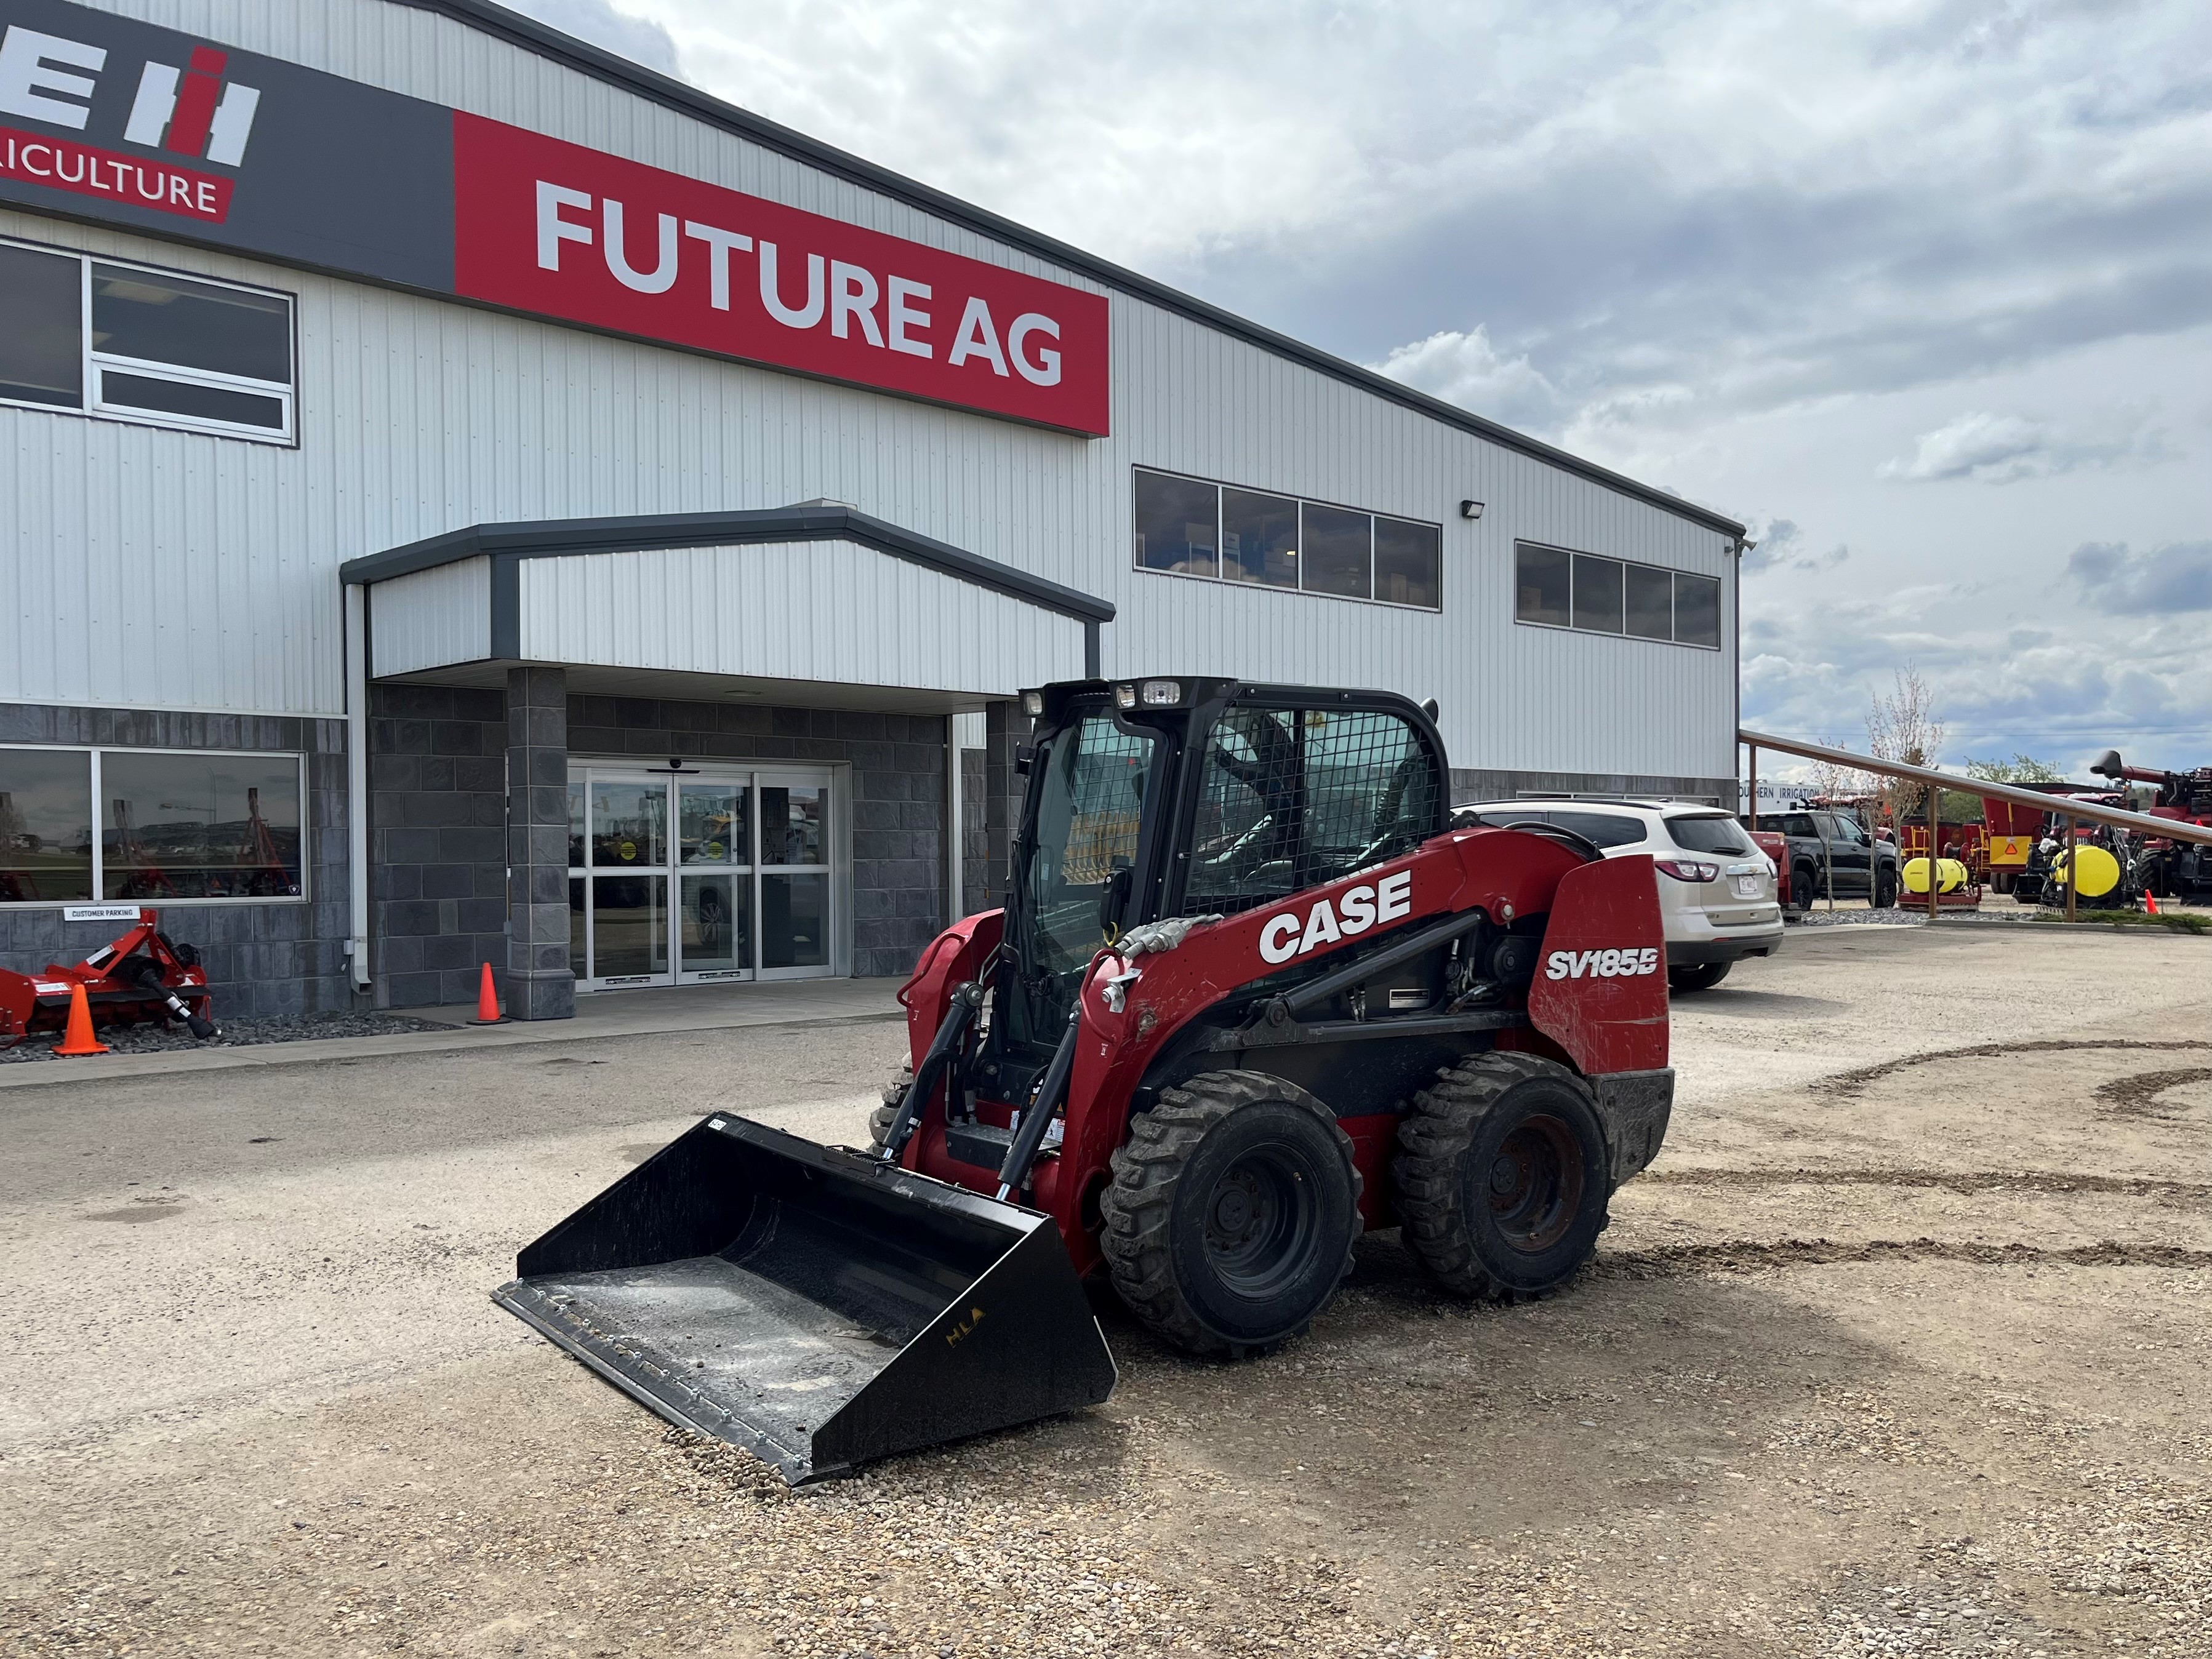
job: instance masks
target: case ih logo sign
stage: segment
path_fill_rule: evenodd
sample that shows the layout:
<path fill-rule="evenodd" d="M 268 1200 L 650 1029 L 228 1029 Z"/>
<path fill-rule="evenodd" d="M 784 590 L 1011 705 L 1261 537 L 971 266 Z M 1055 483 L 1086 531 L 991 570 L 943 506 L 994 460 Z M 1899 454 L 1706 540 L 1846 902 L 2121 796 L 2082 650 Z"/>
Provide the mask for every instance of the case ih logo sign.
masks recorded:
<path fill-rule="evenodd" d="M 46 133 L 0 126 L 0 173 L 81 195 L 112 197 L 134 204 L 220 225 L 228 215 L 231 179 L 179 167 L 155 156 L 113 150 Z M 149 60 L 143 64 L 122 137 L 129 144 L 236 167 L 242 161 L 260 93 L 254 88 L 222 82 L 228 55 L 210 46 L 193 46 L 187 69 Z M 0 38 L 0 113 L 78 132 L 85 131 L 111 69 L 108 47 L 11 23 Z"/>
<path fill-rule="evenodd" d="M 1039 424 L 1103 436 L 1109 427 L 1109 306 L 1103 296 L 412 99 L 58 0 L 0 1 L 0 200 L 173 235 L 188 221 L 196 240 Z"/>

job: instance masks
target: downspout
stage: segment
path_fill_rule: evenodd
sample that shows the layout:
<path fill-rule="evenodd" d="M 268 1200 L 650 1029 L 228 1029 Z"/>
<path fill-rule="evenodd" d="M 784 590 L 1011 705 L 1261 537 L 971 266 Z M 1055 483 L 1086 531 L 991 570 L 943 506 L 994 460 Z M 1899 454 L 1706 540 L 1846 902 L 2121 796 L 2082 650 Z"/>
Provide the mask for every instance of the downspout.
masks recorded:
<path fill-rule="evenodd" d="M 948 713 L 945 717 L 947 794 L 945 819 L 946 829 L 945 875 L 947 902 L 945 925 L 949 928 L 964 915 L 962 849 L 963 839 L 962 758 L 958 713 Z"/>
<path fill-rule="evenodd" d="M 349 935 L 345 948 L 351 982 L 356 993 L 367 993 L 372 987 L 369 955 L 369 890 L 368 641 L 367 587 L 356 582 L 344 586 L 346 703 L 348 739 Z"/>

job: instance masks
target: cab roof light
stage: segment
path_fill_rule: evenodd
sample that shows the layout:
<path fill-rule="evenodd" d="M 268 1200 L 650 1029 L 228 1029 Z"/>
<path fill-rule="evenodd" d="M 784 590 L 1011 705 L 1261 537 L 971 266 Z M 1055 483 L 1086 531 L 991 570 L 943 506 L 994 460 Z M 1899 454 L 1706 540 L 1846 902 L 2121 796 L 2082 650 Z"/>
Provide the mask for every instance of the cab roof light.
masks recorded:
<path fill-rule="evenodd" d="M 1141 684 L 1141 703 L 1147 708 L 1172 707 L 1182 702 L 1182 688 L 1180 683 L 1173 680 L 1147 680 Z"/>
<path fill-rule="evenodd" d="M 1044 699 L 1042 692 L 1038 690 L 1029 690 L 1023 693 L 1023 701 L 1025 712 L 1032 718 L 1040 717 L 1044 710 Z"/>
<path fill-rule="evenodd" d="M 1137 688 L 1133 684 L 1127 684 L 1115 686 L 1115 694 L 1116 707 L 1123 710 L 1132 709 L 1137 706 Z"/>

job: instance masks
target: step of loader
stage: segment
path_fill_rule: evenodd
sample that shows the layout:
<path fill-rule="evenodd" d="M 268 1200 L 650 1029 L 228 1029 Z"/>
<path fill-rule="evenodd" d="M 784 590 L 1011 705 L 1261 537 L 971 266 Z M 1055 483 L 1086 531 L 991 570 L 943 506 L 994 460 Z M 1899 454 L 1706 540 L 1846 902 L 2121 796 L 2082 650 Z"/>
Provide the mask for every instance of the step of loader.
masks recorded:
<path fill-rule="evenodd" d="M 1013 1139 L 1013 1131 L 976 1121 L 953 1121 L 946 1126 L 945 1135 L 946 1154 L 957 1161 L 996 1173 L 1002 1167 Z"/>
<path fill-rule="evenodd" d="M 1116 1382 L 1113 1358 L 1050 1218 L 848 1151 L 822 1146 L 728 1114 L 703 1121 L 520 1254 L 515 1280 L 495 1291 L 495 1300 L 669 1421 L 738 1443 L 777 1466 L 793 1486 L 870 1460 L 1103 1403 Z"/>

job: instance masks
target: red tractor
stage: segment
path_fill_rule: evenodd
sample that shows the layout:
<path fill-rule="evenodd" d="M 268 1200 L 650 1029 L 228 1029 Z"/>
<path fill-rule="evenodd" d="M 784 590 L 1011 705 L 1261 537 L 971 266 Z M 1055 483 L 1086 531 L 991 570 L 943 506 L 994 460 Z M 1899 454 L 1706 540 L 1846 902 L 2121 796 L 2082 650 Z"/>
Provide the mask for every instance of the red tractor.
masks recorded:
<path fill-rule="evenodd" d="M 1447 757 L 1429 713 L 1391 694 L 1167 678 L 1059 684 L 1027 695 L 1036 728 L 1006 905 L 948 928 L 899 994 L 908 1017 L 910 1071 L 887 1091 L 870 1151 L 825 1148 L 723 1112 L 713 1115 L 523 1251 L 498 1301 L 669 1419 L 750 1447 L 797 1482 L 875 1457 L 1097 1402 L 1115 1375 L 1082 1281 L 1110 1287 L 1141 1322 L 1183 1351 L 1228 1358 L 1264 1353 L 1304 1333 L 1342 1280 L 1362 1231 L 1392 1227 L 1444 1293 L 1485 1299 L 1538 1295 L 1564 1285 L 1592 1254 L 1613 1191 L 1656 1154 L 1672 1110 L 1665 951 L 1653 867 L 1561 832 L 1449 827 Z"/>
<path fill-rule="evenodd" d="M 2142 888 L 2155 896 L 2198 900 L 2212 896 L 2212 849 L 2191 842 L 2152 836 L 2142 840 L 2136 849 L 2136 875 Z M 2157 793 L 2149 815 L 2199 825 L 2212 825 L 2212 767 L 2181 773 L 2125 766 L 2118 750 L 2108 750 L 2090 769 L 2112 780 L 2145 782 L 2156 787 Z"/>

